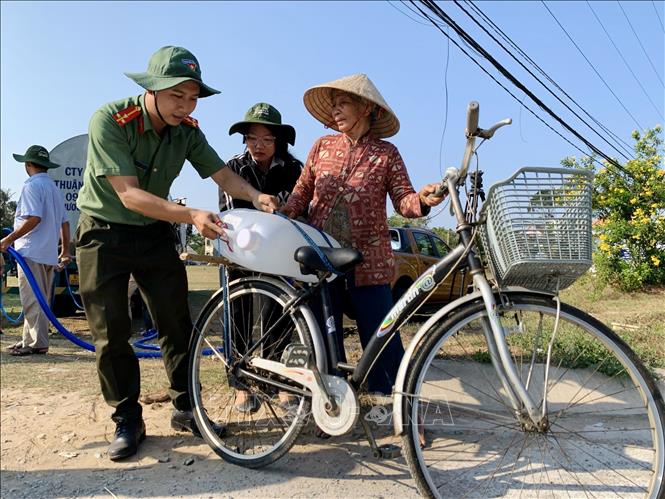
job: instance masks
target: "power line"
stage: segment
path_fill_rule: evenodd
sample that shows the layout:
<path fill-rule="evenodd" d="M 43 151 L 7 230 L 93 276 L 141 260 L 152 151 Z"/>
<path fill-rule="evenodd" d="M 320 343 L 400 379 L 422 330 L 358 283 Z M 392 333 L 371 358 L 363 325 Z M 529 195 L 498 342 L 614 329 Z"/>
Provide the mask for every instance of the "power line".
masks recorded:
<path fill-rule="evenodd" d="M 627 160 L 632 159 L 621 152 L 616 146 L 612 144 L 591 125 L 556 94 L 536 75 L 528 68 L 509 50 L 498 40 L 483 26 L 476 20 L 472 14 L 468 11 L 456 0 L 454 0 L 455 5 L 459 7 L 469 18 L 489 36 L 515 61 L 556 99 L 597 135 L 601 139 L 608 145 L 614 149 Z"/>
<path fill-rule="evenodd" d="M 631 22 L 621 4 L 618 0 L 616 1 L 637 40 L 642 50 L 658 79 L 662 85 L 664 85 L 663 81 L 657 71 L 650 57 L 646 51 L 640 39 Z"/>
<path fill-rule="evenodd" d="M 610 135 L 618 143 L 623 144 L 622 149 L 630 155 L 633 153 L 631 146 L 617 135 L 605 126 L 593 116 L 572 97 L 534 61 L 500 28 L 478 7 L 471 0 L 465 0 L 474 10 L 478 14 L 491 26 L 493 30 L 511 46 L 523 57 L 541 74 L 581 110 L 597 125 L 604 131 Z"/>
<path fill-rule="evenodd" d="M 665 28 L 659 14 L 654 1 L 652 0 L 651 1 L 651 3 L 654 9 L 657 18 L 661 27 L 661 29 L 665 34 Z"/>
<path fill-rule="evenodd" d="M 434 3 L 430 0 L 421 1 L 436 15 L 452 28 L 461 38 L 466 40 L 469 45 L 474 46 L 479 53 L 490 62 L 508 79 L 547 112 L 595 153 L 602 157 L 619 170 L 627 174 L 626 170 L 613 159 L 605 154 L 569 126 L 517 80 L 490 55 L 481 47 L 444 12 Z M 429 15 L 421 10 L 414 0 L 409 0 L 421 13 L 466 55 L 473 62 L 495 82 L 517 101 L 523 105 L 532 115 L 574 148 L 586 155 L 589 155 L 546 122 L 525 104 L 506 87 L 500 82 L 441 28 Z M 593 161 L 603 166 L 595 157 L 591 156 Z"/>
<path fill-rule="evenodd" d="M 449 57 L 450 40 L 448 40 L 446 51 L 446 61 L 444 69 L 444 122 L 440 141 L 439 156 L 439 167 L 441 175 L 443 176 L 442 166 L 443 164 L 443 146 L 445 134 L 447 129 L 448 117 L 448 84 L 447 79 L 448 75 Z M 417 23 L 428 27 L 432 27 L 432 24 L 428 22 L 423 22 L 415 19 L 394 5 L 388 0 L 388 3 L 405 16 Z M 414 11 L 411 6 L 402 2 L 402 4 L 418 18 L 425 19 L 419 12 Z"/>
<path fill-rule="evenodd" d="M 648 100 L 656 111 L 659 118 L 661 117 L 661 111 L 657 107 L 648 94 L 646 90 L 637 77 L 627 61 L 618 47 L 611 36 L 598 16 L 591 5 L 588 0 L 585 0 L 589 8 L 612 44 L 635 80 Z"/>
<path fill-rule="evenodd" d="M 387 3 L 400 13 L 414 22 L 428 27 L 431 27 L 431 25 L 427 23 L 420 21 L 417 19 L 415 19 L 405 12 L 400 9 L 389 0 L 388 1 Z"/>
<path fill-rule="evenodd" d="M 600 79 L 626 112 L 633 120 L 640 130 L 644 129 L 643 128 L 636 119 L 633 115 L 625 106 L 598 71 L 566 30 L 562 25 L 543 0 L 540 1 L 546 9 L 566 35 L 571 42 L 593 70 Z"/>
<path fill-rule="evenodd" d="M 448 117 L 448 84 L 447 80 L 450 55 L 450 39 L 448 38 L 446 53 L 446 62 L 444 72 L 444 97 L 445 101 L 444 124 L 443 128 L 440 142 L 439 157 L 439 163 L 440 173 L 443 174 L 442 170 L 443 164 L 443 149 L 444 137 L 447 129 Z M 447 31 L 450 27 L 446 27 Z"/>

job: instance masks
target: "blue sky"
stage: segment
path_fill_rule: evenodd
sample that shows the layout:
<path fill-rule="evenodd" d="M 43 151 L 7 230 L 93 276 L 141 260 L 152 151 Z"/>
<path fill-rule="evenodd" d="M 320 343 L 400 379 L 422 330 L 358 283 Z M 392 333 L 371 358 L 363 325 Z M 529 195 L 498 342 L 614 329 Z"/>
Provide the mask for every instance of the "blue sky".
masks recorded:
<path fill-rule="evenodd" d="M 408 18 L 402 11 L 415 18 L 402 3 L 393 2 L 1 2 L 1 186 L 18 193 L 25 178 L 24 169 L 13 160 L 11 153 L 23 153 L 29 144 L 38 143 L 50 149 L 70 137 L 86 132 L 91 114 L 105 102 L 139 94 L 142 89 L 122 74 L 126 71 L 143 71 L 151 54 L 162 45 L 183 45 L 198 57 L 205 81 L 223 93 L 200 101 L 194 114 L 212 145 L 224 160 L 242 151 L 241 137 L 228 135 L 228 129 L 253 104 L 262 100 L 274 104 L 298 131 L 294 154 L 304 161 L 314 139 L 328 132 L 303 108 L 302 96 L 307 87 L 360 71 L 369 75 L 400 119 L 402 131 L 390 140 L 399 147 L 416 188 L 439 178 L 441 167 L 458 165 L 463 154 L 465 106 L 472 100 L 480 101 L 482 126 L 510 116 L 515 121 L 479 150 L 487 184 L 506 177 L 522 165 L 556 166 L 564 156 L 582 154 L 539 122 L 468 59 L 436 29 Z M 592 6 L 658 109 L 654 109 L 615 51 L 585 1 L 546 3 L 630 112 L 644 128 L 663 123 L 664 61 L 663 2 L 592 2 Z M 565 36 L 541 2 L 484 2 L 476 4 L 596 119 L 629 144 L 636 125 Z M 454 3 L 444 2 L 441 6 L 554 110 L 597 145 L 615 155 L 599 138 L 570 114 L 480 32 Z M 211 180 L 202 180 L 187 166 L 172 188 L 174 197 L 187 197 L 190 205 L 215 210 L 217 191 Z M 651 66 L 619 7 L 625 10 L 656 70 Z M 452 226 L 451 218 L 443 212 L 430 225 Z M 528 100 L 524 102 L 560 132 L 561 128 Z M 501 77 L 497 77 L 520 98 L 525 97 Z M 439 147 L 445 123 L 442 162 Z M 586 152 L 586 147 L 571 137 L 571 141 Z"/>

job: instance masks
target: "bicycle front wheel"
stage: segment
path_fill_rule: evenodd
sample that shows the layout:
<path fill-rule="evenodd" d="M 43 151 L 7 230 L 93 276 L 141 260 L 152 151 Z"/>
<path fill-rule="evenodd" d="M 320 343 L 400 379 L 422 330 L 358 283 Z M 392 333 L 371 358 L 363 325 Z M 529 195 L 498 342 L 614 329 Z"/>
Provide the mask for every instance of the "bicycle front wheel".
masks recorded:
<path fill-rule="evenodd" d="M 305 424 L 310 408 L 310 397 L 288 391 L 289 381 L 251 368 L 248 362 L 239 360 L 245 356 L 249 359 L 256 356 L 279 362 L 288 344 L 298 343 L 308 346 L 314 356 L 309 329 L 300 308 L 285 313 L 285 304 L 292 299 L 286 291 L 268 280 L 245 278 L 231 284 L 227 301 L 222 293 L 215 295 L 204 309 L 196 324 L 190 363 L 189 381 L 195 418 L 205 440 L 220 457 L 235 464 L 253 468 L 264 466 L 275 461 L 290 449 Z M 226 426 L 226 432 L 220 436 L 212 430 L 212 422 Z M 228 330 L 224 328 L 225 306 L 228 306 Z M 281 383 L 281 388 L 270 381 Z"/>
<path fill-rule="evenodd" d="M 421 494 L 435 497 L 495 497 L 499 496 L 554 497 L 659 497 L 663 495 L 665 409 L 662 398 L 652 377 L 625 343 L 599 321 L 571 306 L 561 304 L 558 320 L 556 302 L 550 297 L 524 293 L 503 295 L 509 300 L 498 309 L 506 334 L 506 340 L 518 373 L 534 401 L 547 416 L 547 427 L 536 429 L 518 420 L 493 366 L 483 331 L 483 323 L 487 316 L 483 302 L 475 302 L 459 310 L 434 327 L 417 351 L 406 382 L 404 443 L 405 455 Z"/>

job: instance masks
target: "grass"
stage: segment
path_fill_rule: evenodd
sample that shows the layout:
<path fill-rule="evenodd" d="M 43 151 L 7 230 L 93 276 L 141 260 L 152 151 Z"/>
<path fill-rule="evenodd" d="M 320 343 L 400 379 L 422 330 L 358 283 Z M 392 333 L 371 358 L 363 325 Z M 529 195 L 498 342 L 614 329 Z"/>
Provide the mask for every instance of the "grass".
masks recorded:
<path fill-rule="evenodd" d="M 665 288 L 652 288 L 637 292 L 627 293 L 608 287 L 600 287 L 592 275 L 588 274 L 562 293 L 562 300 L 585 311 L 610 327 L 632 348 L 648 367 L 661 369 L 665 368 Z"/>
<path fill-rule="evenodd" d="M 597 288 L 592 276 L 586 276 L 573 286 L 562 293 L 562 299 L 586 311 L 611 327 L 634 349 L 650 368 L 665 368 L 665 288 L 651 289 L 629 294 L 619 292 L 610 288 Z M 33 356 L 21 358 L 9 356 L 6 351 L 7 347 L 20 339 L 22 326 L 12 326 L 3 319 L 2 326 L 5 334 L 1 335 L 0 374 L 0 385 L 1 389 L 42 389 L 49 393 L 63 391 L 79 391 L 85 394 L 96 395 L 99 391 L 94 355 L 74 345 L 59 334 L 51 336 L 49 354 L 44 356 Z M 190 307 L 194 319 L 206 301 L 218 287 L 218 269 L 213 266 L 188 266 Z M 161 359 L 141 359 L 142 386 L 144 393 L 164 389 L 167 383 Z M 60 319 L 64 326 L 90 342 L 90 337 L 85 318 L 81 312 L 77 316 Z M 350 362 L 357 360 L 361 352 L 356 335 L 352 335 L 347 341 Z M 402 328 L 405 344 L 421 324 L 413 323 Z M 570 353 L 574 348 L 585 347 L 570 340 L 561 349 L 579 360 L 578 353 Z M 133 326 L 136 333 L 141 328 L 139 319 Z M 3 299 L 12 300 L 12 294 L 3 294 Z M 591 350 L 588 355 L 596 355 Z"/>
<path fill-rule="evenodd" d="M 12 357 L 7 352 L 7 348 L 21 339 L 22 325 L 14 326 L 3 318 L 1 324 L 4 333 L 0 338 L 0 385 L 1 389 L 41 389 L 48 393 L 78 391 L 85 395 L 95 396 L 99 393 L 99 384 L 96 370 L 94 353 L 85 350 L 75 345 L 51 328 L 53 332 L 50 337 L 49 354 L 44 356 Z M 190 308 L 193 320 L 208 299 L 218 287 L 218 276 L 217 267 L 199 266 L 187 266 Z M 162 359 L 140 359 L 143 394 L 165 389 L 168 387 Z M 85 316 L 81 311 L 74 316 L 59 319 L 63 326 L 88 343 L 92 341 Z M 21 309 L 17 294 L 3 289 L 3 304 L 11 316 L 17 316 Z M 133 333 L 139 333 L 142 327 L 142 320 L 138 317 L 132 324 Z M 9 287 L 15 286 L 15 279 L 9 278 Z M 131 341 L 139 340 L 141 336 L 135 335 Z"/>

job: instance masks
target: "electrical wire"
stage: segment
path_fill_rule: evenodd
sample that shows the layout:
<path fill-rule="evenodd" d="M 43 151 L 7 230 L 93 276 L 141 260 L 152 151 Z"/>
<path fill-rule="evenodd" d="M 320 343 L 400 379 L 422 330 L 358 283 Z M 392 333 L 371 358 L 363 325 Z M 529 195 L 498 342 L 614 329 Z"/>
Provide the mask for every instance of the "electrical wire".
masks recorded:
<path fill-rule="evenodd" d="M 551 83 L 576 106 L 597 125 L 604 131 L 614 138 L 618 142 L 625 146 L 624 150 L 629 154 L 633 154 L 632 146 L 625 141 L 620 137 L 605 126 L 593 116 L 570 95 L 552 78 L 530 57 L 478 7 L 470 0 L 466 0 L 467 4 L 490 25 L 491 28 L 523 57 L 544 77 Z"/>
<path fill-rule="evenodd" d="M 643 128 L 631 112 L 626 107 L 595 67 L 570 35 L 547 5 L 544 0 L 540 0 L 542 4 L 561 29 L 581 55 L 617 101 L 626 112 L 633 120 L 640 130 L 643 130 Z"/>
<path fill-rule="evenodd" d="M 611 143 L 602 135 L 589 123 L 565 102 L 548 86 L 536 75 L 528 68 L 509 50 L 498 40 L 483 26 L 476 20 L 472 14 L 468 11 L 456 0 L 454 0 L 454 4 L 458 7 L 482 30 L 493 40 L 515 61 L 544 88 L 548 92 L 576 117 L 588 127 L 602 140 L 608 145 L 614 149 L 627 160 L 632 159 L 621 151 L 614 145 Z"/>
<path fill-rule="evenodd" d="M 656 18 L 657 18 L 659 23 L 661 27 L 661 29 L 665 34 L 665 26 L 663 25 L 663 21 L 661 20 L 660 15 L 654 1 L 652 0 L 651 1 L 651 3 L 653 7 L 656 14 Z"/>
<path fill-rule="evenodd" d="M 665 85 L 656 68 L 646 50 L 639 36 L 633 26 L 631 22 L 620 1 L 617 0 L 617 4 L 618 4 L 635 37 L 637 40 L 644 54 L 661 84 L 661 85 Z"/>
<path fill-rule="evenodd" d="M 610 157 L 591 143 L 558 116 L 520 82 L 451 19 L 440 7 L 430 0 L 422 1 L 432 13 L 448 24 L 462 39 L 466 39 L 469 44 L 476 47 L 478 52 L 493 65 L 498 69 L 501 74 L 533 100 L 533 101 L 594 152 L 616 168 L 625 174 L 629 174 L 616 160 Z M 485 73 L 526 109 L 542 123 L 574 148 L 583 154 L 591 156 L 591 160 L 602 166 L 605 166 L 593 156 L 585 152 L 545 121 L 526 105 L 476 60 L 453 39 L 446 34 L 433 20 L 432 23 L 446 36 Z M 415 0 L 410 0 L 426 17 L 431 18 L 415 2 Z"/>
<path fill-rule="evenodd" d="M 431 24 L 421 21 L 412 17 L 411 16 L 400 9 L 389 0 L 388 0 L 388 4 L 400 13 L 414 22 L 418 24 L 423 25 L 431 28 Z M 418 16 L 421 17 L 423 16 Z"/>
<path fill-rule="evenodd" d="M 445 134 L 447 129 L 449 104 L 448 101 L 448 83 L 447 79 L 450 55 L 450 41 L 449 37 L 447 41 L 446 56 L 446 61 L 444 71 L 444 123 L 440 141 L 439 156 L 439 172 L 443 178 L 443 147 Z M 449 29 L 447 26 L 447 30 Z"/>
<path fill-rule="evenodd" d="M 627 68 L 656 112 L 659 118 L 662 118 L 661 112 L 657 107 L 648 94 L 646 90 L 634 72 L 629 64 L 600 19 L 597 14 L 588 0 L 585 0 L 587 5 L 617 52 Z"/>

